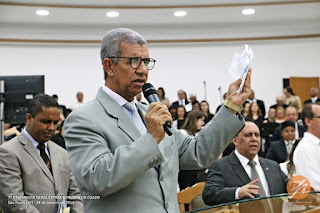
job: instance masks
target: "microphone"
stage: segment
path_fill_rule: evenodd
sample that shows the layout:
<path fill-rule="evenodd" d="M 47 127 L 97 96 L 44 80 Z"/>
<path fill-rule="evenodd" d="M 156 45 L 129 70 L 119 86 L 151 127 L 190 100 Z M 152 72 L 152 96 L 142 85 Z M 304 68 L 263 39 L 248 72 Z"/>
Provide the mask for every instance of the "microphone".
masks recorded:
<path fill-rule="evenodd" d="M 160 100 L 154 87 L 149 83 L 145 83 L 142 88 L 144 96 L 148 101 L 150 103 L 156 102 L 160 102 Z M 172 132 L 170 128 L 171 128 L 171 124 L 167 121 L 166 122 L 163 126 L 166 133 L 170 136 L 172 135 Z"/>

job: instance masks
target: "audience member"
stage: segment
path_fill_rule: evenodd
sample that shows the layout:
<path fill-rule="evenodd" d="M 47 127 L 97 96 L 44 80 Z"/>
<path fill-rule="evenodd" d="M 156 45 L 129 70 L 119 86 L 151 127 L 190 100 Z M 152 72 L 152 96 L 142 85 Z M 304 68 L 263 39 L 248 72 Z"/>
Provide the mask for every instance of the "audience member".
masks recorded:
<path fill-rule="evenodd" d="M 280 106 L 276 108 L 274 109 L 276 109 L 276 113 L 275 122 L 279 124 L 283 123 L 286 119 L 285 112 L 286 114 L 286 111 L 284 107 Z"/>
<path fill-rule="evenodd" d="M 320 97 L 318 96 L 319 92 L 319 89 L 317 88 L 311 88 L 310 91 L 310 96 L 311 98 L 305 101 L 304 104 L 311 103 L 313 103 L 320 102 Z"/>
<path fill-rule="evenodd" d="M 291 151 L 293 146 L 296 142 L 295 137 L 295 123 L 289 120 L 281 124 L 281 131 L 282 137 L 279 141 L 275 141 L 271 142 L 270 147 L 266 155 L 266 158 L 273 160 L 279 163 L 283 163 L 283 162 L 287 161 L 289 155 Z"/>
<path fill-rule="evenodd" d="M 4 126 L 4 132 L 3 134 L 5 143 L 7 141 L 8 141 L 13 138 L 19 135 L 20 135 L 21 132 L 20 127 L 21 129 L 20 125 L 12 125 L 9 123 L 5 123 Z M 24 125 L 23 123 L 22 125 Z M 1 146 L 1 142 L 0 144 Z"/>
<path fill-rule="evenodd" d="M 166 94 L 163 87 L 159 87 L 157 91 L 158 96 L 160 100 L 160 102 L 164 103 L 168 108 L 170 107 L 170 103 L 169 99 L 164 95 Z"/>
<path fill-rule="evenodd" d="M 64 127 L 65 137 L 71 168 L 77 179 L 81 193 L 86 196 L 99 195 L 100 199 L 86 200 L 84 204 L 86 213 L 113 212 L 147 213 L 152 212 L 179 212 L 176 187 L 179 169 L 199 169 L 208 167 L 222 152 L 235 135 L 243 128 L 243 122 L 237 113 L 251 92 L 250 88 L 251 70 L 250 68 L 242 92 L 236 93 L 240 86 L 241 78 L 232 83 L 229 87 L 226 103 L 212 121 L 201 130 L 196 137 L 186 135 L 172 127 L 172 137 L 165 134 L 163 124 L 167 121 L 171 122 L 172 118 L 165 105 L 159 102 L 153 103 L 148 106 L 137 103 L 138 110 L 133 102 L 134 96 L 142 91 L 142 87 L 147 80 L 149 72 L 154 66 L 155 60 L 149 57 L 148 47 L 144 38 L 136 32 L 129 29 L 120 28 L 109 31 L 102 41 L 101 56 L 105 78 L 105 84 L 99 90 L 96 98 L 71 113 L 65 123 Z"/>
<path fill-rule="evenodd" d="M 79 93 L 78 91 L 76 95 L 77 101 L 77 102 L 71 105 L 70 108 L 72 110 L 74 110 L 85 103 L 84 100 L 84 96 L 82 92 L 80 90 Z"/>
<path fill-rule="evenodd" d="M 252 102 L 249 107 L 249 112 L 247 117 L 250 118 L 251 118 L 258 126 L 260 130 L 263 123 L 264 119 L 264 117 L 260 109 L 258 104 L 256 103 L 258 102 Z"/>
<path fill-rule="evenodd" d="M 247 100 L 247 102 L 251 103 L 250 104 L 254 102 L 258 104 L 260 110 L 261 110 L 263 117 L 265 117 L 265 113 L 266 114 L 264 102 L 261 100 L 259 100 L 255 98 L 255 94 L 253 90 L 252 91 L 252 92 Z"/>
<path fill-rule="evenodd" d="M 271 108 L 275 108 L 275 109 L 279 107 L 283 107 L 285 110 L 288 106 L 288 105 L 284 103 L 285 97 L 286 96 L 281 95 L 279 96 L 277 96 L 276 99 L 276 104 L 275 104 L 269 107 Z"/>
<path fill-rule="evenodd" d="M 259 196 L 263 197 L 277 194 L 286 193 L 286 186 L 288 179 L 286 175 L 282 172 L 278 163 L 258 156 L 257 154 L 260 148 L 260 134 L 258 126 L 253 121 L 246 121 L 245 126 L 233 140 L 235 147 L 235 151 L 223 158 L 216 161 L 213 165 L 209 167 L 209 175 L 203 191 L 203 199 L 206 205 L 213 205 L 235 201 L 241 199 L 253 198 Z"/>
<path fill-rule="evenodd" d="M 290 106 L 294 106 L 297 107 L 298 111 L 298 113 L 301 113 L 302 109 L 301 100 L 299 96 L 295 95 L 291 87 L 287 86 L 289 87 L 284 88 L 283 91 L 283 92 L 285 96 L 284 103 Z"/>
<path fill-rule="evenodd" d="M 304 127 L 298 122 L 298 112 L 296 107 L 290 106 L 285 110 L 285 115 L 286 121 L 291 121 L 295 123 L 295 131 L 296 131 L 295 135 L 295 139 L 300 139 L 302 138 L 305 131 Z M 281 139 L 282 139 L 281 130 L 281 124 L 280 126 L 276 128 L 272 138 L 272 141 L 277 141 Z"/>
<path fill-rule="evenodd" d="M 190 103 L 192 103 L 192 111 L 199 111 L 200 109 L 200 103 L 196 100 Z"/>
<path fill-rule="evenodd" d="M 71 206 L 71 212 L 83 212 L 83 205 L 79 191 L 74 177 L 70 171 L 68 161 L 67 152 L 50 140 L 57 126 L 60 116 L 60 108 L 57 102 L 50 96 L 43 94 L 38 94 L 30 101 L 26 118 L 26 127 L 21 134 L 10 141 L 0 146 L 0 204 L 3 208 L 5 212 L 37 212 L 56 213 L 58 210 L 59 196 L 70 196 L 67 201 L 74 202 Z M 43 198 L 37 198 L 37 196 L 43 196 Z"/>
<path fill-rule="evenodd" d="M 244 103 L 242 111 L 242 115 L 245 117 L 248 117 L 249 116 L 250 104 L 251 103 L 247 102 L 245 103 Z"/>
<path fill-rule="evenodd" d="M 204 113 L 198 110 L 199 111 L 190 111 L 187 116 L 185 123 L 182 127 L 181 130 L 184 134 L 191 136 L 196 136 L 201 129 L 204 124 L 204 120 L 205 118 Z M 203 170 L 180 170 L 179 173 L 178 178 L 178 182 L 180 190 L 182 190 L 188 187 L 192 186 L 196 183 L 199 182 L 198 177 L 199 173 L 204 173 L 205 169 L 201 169 Z"/>
<path fill-rule="evenodd" d="M 180 128 L 184 125 L 186 117 L 186 111 L 184 106 L 180 105 L 179 107 L 178 105 L 177 112 L 177 119 L 173 121 L 173 126 L 178 129 L 182 129 Z"/>
<path fill-rule="evenodd" d="M 58 129 L 58 133 L 57 133 L 52 136 L 51 141 L 55 142 L 56 144 L 65 149 L 66 149 L 63 130 L 64 121 L 62 121 L 60 125 L 59 125 L 57 129 Z"/>
<path fill-rule="evenodd" d="M 67 109 L 65 105 L 61 105 L 59 104 L 59 105 L 62 110 L 62 112 L 64 116 L 64 118 L 67 113 Z M 51 96 L 57 101 L 55 102 L 60 103 L 58 101 L 58 96 L 59 95 L 55 94 Z"/>
<path fill-rule="evenodd" d="M 275 122 L 276 114 L 276 109 L 274 108 L 269 108 L 268 113 L 268 115 L 267 118 L 262 122 L 265 123 Z"/>
<path fill-rule="evenodd" d="M 301 175 L 305 177 L 309 180 L 311 185 L 316 191 L 320 191 L 320 154 L 319 156 L 320 150 L 320 103 L 313 104 L 305 104 L 302 114 L 302 118 L 303 124 L 306 130 L 303 137 L 295 151 L 293 156 L 293 160 L 296 170 L 296 175 Z"/>
<path fill-rule="evenodd" d="M 209 103 L 205 100 L 203 100 L 202 102 L 201 100 L 200 107 L 201 111 L 203 112 L 205 116 L 205 120 L 204 121 L 206 125 L 214 116 L 210 111 Z"/>
<path fill-rule="evenodd" d="M 198 102 L 197 97 L 195 93 L 190 93 L 189 95 L 189 99 L 190 103 L 192 103 L 196 101 L 199 103 L 199 100 Z"/>
<path fill-rule="evenodd" d="M 176 106 L 181 105 L 185 106 L 185 108 L 187 112 L 191 111 L 192 107 L 189 101 L 188 100 L 186 92 L 183 90 L 178 90 L 178 100 L 172 103 L 171 107 L 178 107 Z"/>

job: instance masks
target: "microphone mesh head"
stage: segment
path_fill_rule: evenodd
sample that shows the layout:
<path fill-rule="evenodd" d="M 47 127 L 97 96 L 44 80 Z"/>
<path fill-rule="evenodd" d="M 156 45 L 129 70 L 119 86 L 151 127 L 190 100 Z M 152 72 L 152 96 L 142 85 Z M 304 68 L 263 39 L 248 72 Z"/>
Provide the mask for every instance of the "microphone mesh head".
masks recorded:
<path fill-rule="evenodd" d="M 142 88 L 144 97 L 147 99 L 150 95 L 155 94 L 157 94 L 157 92 L 153 86 L 151 85 L 153 84 L 147 83 L 145 84 L 144 84 Z"/>

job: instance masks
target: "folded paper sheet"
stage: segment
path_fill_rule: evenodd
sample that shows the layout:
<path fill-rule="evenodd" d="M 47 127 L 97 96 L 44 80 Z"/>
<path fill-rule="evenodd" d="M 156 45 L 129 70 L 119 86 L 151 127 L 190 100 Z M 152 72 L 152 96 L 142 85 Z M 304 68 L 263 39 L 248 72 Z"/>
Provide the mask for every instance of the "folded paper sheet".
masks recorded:
<path fill-rule="evenodd" d="M 234 78 L 236 80 L 240 78 L 242 79 L 242 82 L 238 91 L 237 90 L 238 93 L 241 92 L 244 84 L 245 80 L 250 64 L 250 63 L 254 56 L 253 52 L 251 48 L 249 48 L 249 45 L 245 45 L 245 50 L 240 54 L 237 52 L 235 52 L 231 63 L 229 67 L 228 71 Z"/>

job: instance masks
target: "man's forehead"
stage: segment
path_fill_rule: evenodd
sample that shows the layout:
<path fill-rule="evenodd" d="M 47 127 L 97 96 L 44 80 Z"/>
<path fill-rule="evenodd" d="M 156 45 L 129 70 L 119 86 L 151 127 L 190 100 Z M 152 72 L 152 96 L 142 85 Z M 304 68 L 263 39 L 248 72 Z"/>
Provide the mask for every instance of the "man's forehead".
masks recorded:
<path fill-rule="evenodd" d="M 247 121 L 246 120 L 245 125 L 241 132 L 244 133 L 254 132 L 258 132 L 259 134 L 259 129 L 257 125 L 253 122 L 249 121 Z"/>

